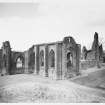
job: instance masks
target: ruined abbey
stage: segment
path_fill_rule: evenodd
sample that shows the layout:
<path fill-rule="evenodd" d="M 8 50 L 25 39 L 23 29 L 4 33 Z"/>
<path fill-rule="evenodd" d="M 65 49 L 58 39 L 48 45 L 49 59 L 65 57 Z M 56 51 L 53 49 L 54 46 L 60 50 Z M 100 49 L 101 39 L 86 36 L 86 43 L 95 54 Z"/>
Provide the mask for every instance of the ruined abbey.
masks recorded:
<path fill-rule="evenodd" d="M 30 74 L 32 73 L 36 75 L 40 75 L 46 77 L 48 77 L 54 79 L 65 79 L 70 78 L 79 74 L 80 73 L 81 65 L 81 60 L 87 61 L 98 62 L 105 62 L 105 55 L 103 51 L 102 45 L 99 45 L 98 38 L 98 33 L 95 33 L 92 48 L 91 50 L 87 50 L 86 47 L 83 47 L 82 52 L 81 54 L 81 45 L 76 43 L 76 41 L 70 36 L 66 37 L 61 41 L 51 43 L 47 43 L 34 45 L 26 51 L 22 52 L 18 52 L 14 51 L 11 50 L 10 42 L 9 41 L 3 42 L 2 48 L 0 50 L 0 74 L 3 75 L 8 75 L 19 74 L 23 73 Z"/>
<path fill-rule="evenodd" d="M 99 43 L 98 33 L 96 32 L 95 31 L 93 43 L 91 49 L 89 50 L 87 50 L 85 46 L 83 47 L 82 52 L 82 56 L 83 58 L 81 59 L 88 60 L 97 60 L 105 62 L 104 52 L 103 51 L 103 47 L 101 43 Z"/>

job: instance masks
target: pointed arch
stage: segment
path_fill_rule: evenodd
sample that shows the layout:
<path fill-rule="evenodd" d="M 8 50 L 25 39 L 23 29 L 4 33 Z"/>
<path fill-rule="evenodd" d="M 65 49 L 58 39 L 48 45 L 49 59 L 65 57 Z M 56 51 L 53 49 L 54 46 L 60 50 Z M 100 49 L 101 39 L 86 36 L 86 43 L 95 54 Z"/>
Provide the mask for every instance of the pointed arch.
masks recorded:
<path fill-rule="evenodd" d="M 17 56 L 16 63 L 16 67 L 17 69 L 22 68 L 23 68 L 23 59 L 20 55 L 18 58 Z"/>
<path fill-rule="evenodd" d="M 67 55 L 67 68 L 71 67 L 72 65 L 73 67 L 73 56 L 71 52 L 68 52 Z"/>
<path fill-rule="evenodd" d="M 39 57 L 40 66 L 43 67 L 44 65 L 44 52 L 45 51 L 41 50 L 39 55 L 40 59 Z"/>
<path fill-rule="evenodd" d="M 54 50 L 51 49 L 50 53 L 49 51 L 49 67 L 55 67 L 55 54 Z"/>

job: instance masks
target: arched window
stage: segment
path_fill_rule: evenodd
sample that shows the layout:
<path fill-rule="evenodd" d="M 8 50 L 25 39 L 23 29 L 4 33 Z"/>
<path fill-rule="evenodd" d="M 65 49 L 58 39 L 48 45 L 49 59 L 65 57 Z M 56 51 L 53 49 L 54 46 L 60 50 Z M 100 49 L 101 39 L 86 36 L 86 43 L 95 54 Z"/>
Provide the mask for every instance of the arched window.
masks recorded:
<path fill-rule="evenodd" d="M 44 51 L 42 49 L 40 52 L 40 56 L 39 54 L 40 58 L 40 66 L 44 66 Z"/>
<path fill-rule="evenodd" d="M 55 54 L 53 50 L 51 50 L 49 54 L 49 67 L 55 67 Z"/>
<path fill-rule="evenodd" d="M 71 52 L 67 53 L 67 67 L 71 67 L 73 64 L 73 57 L 71 53 L 69 53 Z"/>
<path fill-rule="evenodd" d="M 23 63 L 21 57 L 18 57 L 16 63 L 16 68 L 22 68 L 23 67 Z"/>

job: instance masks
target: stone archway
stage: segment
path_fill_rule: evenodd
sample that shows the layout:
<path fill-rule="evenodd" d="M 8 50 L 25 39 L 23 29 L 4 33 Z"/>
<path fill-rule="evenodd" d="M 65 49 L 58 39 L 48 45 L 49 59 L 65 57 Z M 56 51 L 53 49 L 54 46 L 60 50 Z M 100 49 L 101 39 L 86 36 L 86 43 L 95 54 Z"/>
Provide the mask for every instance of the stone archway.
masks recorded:
<path fill-rule="evenodd" d="M 64 46 L 63 50 L 64 48 L 63 57 L 64 66 L 62 66 L 65 71 L 64 74 L 64 78 L 70 78 L 76 75 L 79 70 L 79 60 L 78 62 L 79 56 L 79 46 L 80 45 L 76 44 L 75 40 L 71 37 L 67 36 L 69 37 L 65 37 L 63 41 L 63 46 Z"/>
<path fill-rule="evenodd" d="M 67 70 L 66 74 L 67 78 L 73 78 L 71 77 L 75 76 L 76 72 L 77 62 L 76 64 L 77 60 L 77 55 L 76 51 L 73 47 L 69 47 L 67 50 L 66 57 L 66 66 Z"/>
<path fill-rule="evenodd" d="M 16 67 L 17 69 L 22 68 L 23 68 L 23 62 L 21 58 L 22 57 L 18 57 L 16 61 Z"/>
<path fill-rule="evenodd" d="M 18 74 L 23 73 L 24 73 L 24 57 L 22 55 L 18 55 L 15 60 L 15 65 L 16 73 L 20 73 Z"/>

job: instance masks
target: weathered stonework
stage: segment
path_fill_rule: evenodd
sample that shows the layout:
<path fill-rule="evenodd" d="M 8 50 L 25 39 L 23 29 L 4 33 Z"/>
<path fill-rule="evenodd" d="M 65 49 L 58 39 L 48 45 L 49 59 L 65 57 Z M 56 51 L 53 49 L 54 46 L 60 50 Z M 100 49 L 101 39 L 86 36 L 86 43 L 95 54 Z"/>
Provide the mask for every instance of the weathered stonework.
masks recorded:
<path fill-rule="evenodd" d="M 94 67 L 95 66 L 100 67 L 100 63 L 102 63 L 103 62 L 104 64 L 104 58 L 105 56 L 103 50 L 102 44 L 99 43 L 98 34 L 99 33 L 95 32 L 94 37 L 94 42 L 93 40 L 92 48 L 89 50 L 87 50 L 85 46 L 83 47 L 82 52 L 81 68 L 82 69 L 84 69 L 85 66 L 85 68 Z"/>
<path fill-rule="evenodd" d="M 1 59 L 2 63 L 1 61 L 2 65 L 2 73 L 3 75 L 8 74 L 10 74 L 11 65 L 10 60 L 11 62 L 11 49 L 9 41 L 5 41 L 7 42 L 3 42 L 2 51 L 2 61 Z"/>
<path fill-rule="evenodd" d="M 87 60 L 101 60 L 103 55 L 103 49 L 102 45 L 103 44 L 99 45 L 98 33 L 96 31 L 94 35 L 94 40 L 92 46 L 93 47 L 89 50 L 87 50 L 85 46 L 83 47 L 82 52 L 82 59 Z"/>
<path fill-rule="evenodd" d="M 39 75 L 48 77 L 52 79 L 65 79 L 69 78 L 73 76 L 76 76 L 79 72 L 80 56 L 81 46 L 75 42 L 73 38 L 69 36 L 70 37 L 65 37 L 63 41 L 62 41 L 51 43 L 44 44 L 34 45 L 35 57 L 35 71 L 34 73 Z M 67 67 L 67 65 L 68 61 L 66 61 L 71 59 L 66 57 L 68 53 L 72 53 L 72 59 L 71 57 L 73 65 L 68 65 L 71 67 Z"/>
<path fill-rule="evenodd" d="M 50 43 L 40 44 L 34 45 L 26 51 L 22 52 L 19 52 L 11 51 L 11 54 L 10 52 L 8 53 L 12 56 L 9 59 L 10 61 L 8 65 L 6 65 L 6 67 L 11 64 L 12 64 L 10 69 L 7 70 L 5 67 L 6 71 L 6 72 L 10 72 L 11 74 L 22 73 L 31 73 L 42 76 L 51 78 L 52 79 L 65 79 L 70 78 L 74 76 L 78 75 L 79 71 L 80 57 L 81 45 L 76 43 L 74 39 L 72 37 L 68 36 L 63 39 L 63 41 L 61 41 Z M 10 56 L 7 54 L 6 52 L 6 56 Z M 3 53 L 4 55 L 4 52 Z M 3 69 L 2 70 L 3 72 Z"/>
<path fill-rule="evenodd" d="M 26 51 L 24 52 L 25 56 L 25 71 L 24 71 L 27 75 L 29 66 L 28 64 L 29 60 L 28 62 L 28 51 Z"/>

